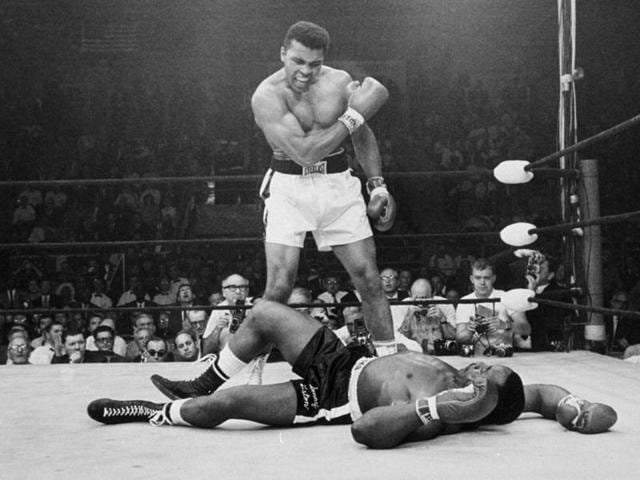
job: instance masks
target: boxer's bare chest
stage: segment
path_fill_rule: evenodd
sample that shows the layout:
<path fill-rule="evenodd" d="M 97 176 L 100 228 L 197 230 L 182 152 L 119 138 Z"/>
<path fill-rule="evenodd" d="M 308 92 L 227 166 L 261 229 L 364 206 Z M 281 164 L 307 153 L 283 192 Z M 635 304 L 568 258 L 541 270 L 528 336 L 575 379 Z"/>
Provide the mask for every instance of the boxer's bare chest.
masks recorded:
<path fill-rule="evenodd" d="M 326 128 L 336 122 L 337 118 L 344 110 L 344 101 L 335 89 L 330 85 L 314 85 L 308 92 L 300 93 L 294 92 L 288 88 L 284 90 L 284 98 L 288 109 L 295 116 L 303 130 L 307 132 L 315 129 Z"/>

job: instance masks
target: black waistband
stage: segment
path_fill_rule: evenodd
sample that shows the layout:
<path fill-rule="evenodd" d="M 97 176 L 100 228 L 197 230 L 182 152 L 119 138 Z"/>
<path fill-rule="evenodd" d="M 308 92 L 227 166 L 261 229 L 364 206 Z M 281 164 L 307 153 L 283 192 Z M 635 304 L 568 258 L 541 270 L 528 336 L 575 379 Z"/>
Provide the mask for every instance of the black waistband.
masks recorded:
<path fill-rule="evenodd" d="M 349 166 L 345 152 L 343 151 L 327 157 L 313 166 L 304 168 L 292 161 L 288 160 L 280 160 L 272 157 L 270 168 L 275 171 L 281 173 L 295 175 L 303 175 L 303 173 L 324 173 L 328 174 L 344 172 L 349 169 Z M 323 163 L 326 162 L 326 168 L 323 168 Z"/>

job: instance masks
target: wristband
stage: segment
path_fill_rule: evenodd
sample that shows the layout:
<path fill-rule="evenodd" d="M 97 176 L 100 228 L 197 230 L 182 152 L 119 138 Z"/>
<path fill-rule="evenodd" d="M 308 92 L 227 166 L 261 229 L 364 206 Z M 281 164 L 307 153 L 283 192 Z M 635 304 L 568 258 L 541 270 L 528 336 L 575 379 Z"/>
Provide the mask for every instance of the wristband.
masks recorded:
<path fill-rule="evenodd" d="M 365 119 L 359 112 L 351 107 L 348 107 L 347 109 L 338 119 L 347 129 L 350 135 L 351 135 L 361 126 L 365 123 Z"/>
<path fill-rule="evenodd" d="M 435 420 L 439 420 L 439 416 L 437 411 L 436 396 L 430 396 L 432 397 L 418 399 L 415 404 L 416 412 L 423 424 L 427 424 Z"/>
<path fill-rule="evenodd" d="M 397 353 L 397 344 L 394 339 L 387 341 L 374 341 L 372 342 L 375 349 L 378 357 L 381 357 Z"/>
<path fill-rule="evenodd" d="M 383 191 L 388 194 L 387 187 L 384 180 L 383 176 L 375 176 L 369 178 L 366 183 L 367 192 L 371 198 L 375 193 Z"/>

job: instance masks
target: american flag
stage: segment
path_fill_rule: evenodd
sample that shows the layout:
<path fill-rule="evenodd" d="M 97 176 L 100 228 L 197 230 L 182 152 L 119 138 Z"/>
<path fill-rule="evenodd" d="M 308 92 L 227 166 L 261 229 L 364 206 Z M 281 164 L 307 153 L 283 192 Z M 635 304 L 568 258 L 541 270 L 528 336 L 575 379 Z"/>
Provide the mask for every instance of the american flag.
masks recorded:
<path fill-rule="evenodd" d="M 82 53 L 101 52 L 133 52 L 139 50 L 142 36 L 138 22 L 122 23 L 88 24 L 83 22 L 81 28 L 81 39 L 80 50 Z"/>

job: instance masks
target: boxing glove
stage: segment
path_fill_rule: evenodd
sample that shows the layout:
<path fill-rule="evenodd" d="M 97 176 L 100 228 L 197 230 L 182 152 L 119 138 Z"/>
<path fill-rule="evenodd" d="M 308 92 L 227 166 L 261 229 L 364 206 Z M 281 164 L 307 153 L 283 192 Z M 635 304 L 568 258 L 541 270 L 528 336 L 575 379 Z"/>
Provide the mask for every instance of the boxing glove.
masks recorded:
<path fill-rule="evenodd" d="M 394 223 L 397 212 L 397 206 L 395 200 L 388 191 L 385 183 L 383 177 L 372 177 L 367 180 L 366 186 L 369 197 L 369 201 L 367 207 L 367 214 L 372 221 L 374 226 L 378 231 L 385 232 L 391 229 Z"/>
<path fill-rule="evenodd" d="M 463 388 L 450 389 L 433 396 L 416 400 L 416 413 L 423 423 L 427 424 L 435 420 L 440 420 L 446 423 L 452 424 L 473 423 L 481 420 L 491 413 L 498 403 L 498 395 L 496 387 L 488 384 L 486 376 L 476 378 L 469 384 Z"/>
<path fill-rule="evenodd" d="M 362 116 L 365 121 L 373 117 L 377 112 L 386 102 L 389 95 L 387 89 L 378 81 L 371 77 L 366 77 L 362 83 L 355 81 L 350 83 L 347 87 L 348 92 L 350 96 L 348 104 L 349 108 L 355 110 Z"/>
<path fill-rule="evenodd" d="M 569 430 L 587 434 L 600 433 L 605 431 L 612 427 L 617 421 L 617 414 L 613 408 L 605 404 L 599 403 L 593 403 L 579 398 L 573 395 L 568 395 L 561 399 L 556 408 L 556 420 L 564 427 Z"/>

